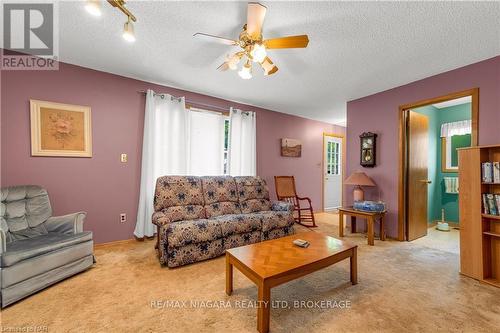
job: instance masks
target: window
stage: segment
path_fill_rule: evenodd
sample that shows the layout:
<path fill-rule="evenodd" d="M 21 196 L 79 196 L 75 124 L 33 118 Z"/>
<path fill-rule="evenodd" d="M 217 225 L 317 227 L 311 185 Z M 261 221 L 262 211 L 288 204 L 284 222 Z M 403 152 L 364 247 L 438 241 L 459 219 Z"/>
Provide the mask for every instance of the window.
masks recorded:
<path fill-rule="evenodd" d="M 339 156 L 339 150 L 340 146 L 339 143 L 329 141 L 327 144 L 327 174 L 332 175 L 339 175 L 339 163 L 340 165 Z"/>
<path fill-rule="evenodd" d="M 229 123 L 229 117 L 220 113 L 201 109 L 190 108 L 190 145 L 189 174 L 200 176 L 205 175 L 225 175 L 229 174 Z"/>

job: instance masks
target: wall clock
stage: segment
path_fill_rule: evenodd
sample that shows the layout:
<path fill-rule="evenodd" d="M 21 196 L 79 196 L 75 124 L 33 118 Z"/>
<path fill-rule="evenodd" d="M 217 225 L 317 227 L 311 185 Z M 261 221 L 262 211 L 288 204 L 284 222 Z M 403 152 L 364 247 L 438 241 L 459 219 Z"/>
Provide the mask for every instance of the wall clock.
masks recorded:
<path fill-rule="evenodd" d="M 376 164 L 376 140 L 377 134 L 369 132 L 365 132 L 360 135 L 360 165 L 364 167 L 374 167 Z"/>

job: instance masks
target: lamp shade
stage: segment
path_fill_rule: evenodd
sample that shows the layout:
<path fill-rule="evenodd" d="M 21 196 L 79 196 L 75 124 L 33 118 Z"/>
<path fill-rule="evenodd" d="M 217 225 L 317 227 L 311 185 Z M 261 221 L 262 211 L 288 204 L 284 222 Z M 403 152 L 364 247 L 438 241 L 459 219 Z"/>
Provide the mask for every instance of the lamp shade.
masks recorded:
<path fill-rule="evenodd" d="M 346 185 L 369 186 L 376 186 L 372 179 L 363 172 L 359 171 L 357 171 L 353 173 L 344 181 L 345 186 Z"/>

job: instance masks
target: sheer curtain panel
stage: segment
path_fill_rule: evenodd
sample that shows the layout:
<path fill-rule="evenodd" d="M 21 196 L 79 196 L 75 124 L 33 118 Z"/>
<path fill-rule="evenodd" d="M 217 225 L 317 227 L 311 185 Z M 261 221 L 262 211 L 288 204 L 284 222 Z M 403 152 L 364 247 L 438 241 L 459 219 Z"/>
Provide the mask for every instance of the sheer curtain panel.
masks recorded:
<path fill-rule="evenodd" d="M 155 229 L 151 221 L 153 210 L 153 203 L 156 179 L 160 176 L 167 175 L 186 175 L 188 171 L 188 155 L 190 142 L 189 133 L 189 116 L 186 110 L 184 98 L 175 98 L 167 94 L 155 94 L 151 89 L 146 92 L 146 100 L 144 126 L 142 156 L 140 194 L 136 225 L 134 232 L 135 236 L 141 238 L 145 236 L 150 237 L 154 235 Z"/>
<path fill-rule="evenodd" d="M 229 148 L 229 174 L 232 176 L 256 176 L 256 116 L 255 112 L 242 111 L 237 109 L 231 108 L 230 113 L 230 125 Z"/>

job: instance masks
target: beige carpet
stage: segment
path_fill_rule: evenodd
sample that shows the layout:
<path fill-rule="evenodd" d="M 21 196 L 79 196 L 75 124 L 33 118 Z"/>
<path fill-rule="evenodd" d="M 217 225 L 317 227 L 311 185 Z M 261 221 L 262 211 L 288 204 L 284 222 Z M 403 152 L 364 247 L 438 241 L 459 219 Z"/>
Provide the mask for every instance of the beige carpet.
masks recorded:
<path fill-rule="evenodd" d="M 338 264 L 272 290 L 272 300 L 287 301 L 290 308 L 276 308 L 271 310 L 271 332 L 277 332 L 458 332 L 500 332 L 500 289 L 482 284 L 458 274 L 458 258 L 456 254 L 406 242 L 376 240 L 374 247 L 368 247 L 363 234 L 347 235 L 347 239 L 359 244 L 359 285 L 350 286 L 348 262 Z M 119 244 L 98 248 L 96 252 L 97 265 L 93 268 L 6 308 L 1 314 L 2 331 L 24 327 L 40 327 L 50 332 L 256 332 L 256 309 L 248 307 L 248 302 L 256 299 L 256 287 L 245 277 L 235 270 L 235 292 L 230 298 L 224 294 L 225 270 L 223 257 L 175 269 L 161 268 L 153 250 L 154 241 Z M 332 235 L 338 235 L 336 214 L 318 214 L 319 230 Z M 310 307 L 294 307 L 294 301 L 322 301 L 331 301 L 329 308 L 319 305 Z M 217 301 L 224 301 L 227 308 L 208 308 Z M 151 307 L 153 301 L 163 301 L 165 308 Z M 207 302 L 189 305 L 191 301 Z M 350 308 L 341 308 L 346 304 L 350 304 Z"/>

